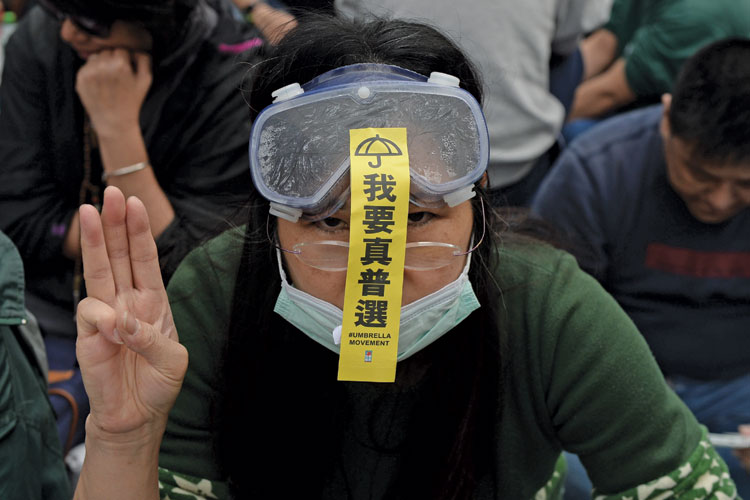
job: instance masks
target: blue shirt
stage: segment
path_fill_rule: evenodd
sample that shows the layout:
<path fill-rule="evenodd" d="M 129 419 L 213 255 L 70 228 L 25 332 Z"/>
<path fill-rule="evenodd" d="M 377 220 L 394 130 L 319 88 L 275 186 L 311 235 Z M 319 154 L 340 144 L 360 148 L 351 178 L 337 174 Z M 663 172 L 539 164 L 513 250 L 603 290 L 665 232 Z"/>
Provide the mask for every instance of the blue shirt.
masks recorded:
<path fill-rule="evenodd" d="M 722 224 L 705 224 L 694 218 L 668 182 L 659 127 L 662 106 L 654 106 L 615 117 L 575 141 L 561 156 L 542 185 L 532 205 L 534 211 L 563 230 L 580 245 L 579 264 L 598 279 L 632 318 L 646 339 L 665 374 L 704 379 L 728 378 L 750 373 L 750 210 L 746 209 Z"/>

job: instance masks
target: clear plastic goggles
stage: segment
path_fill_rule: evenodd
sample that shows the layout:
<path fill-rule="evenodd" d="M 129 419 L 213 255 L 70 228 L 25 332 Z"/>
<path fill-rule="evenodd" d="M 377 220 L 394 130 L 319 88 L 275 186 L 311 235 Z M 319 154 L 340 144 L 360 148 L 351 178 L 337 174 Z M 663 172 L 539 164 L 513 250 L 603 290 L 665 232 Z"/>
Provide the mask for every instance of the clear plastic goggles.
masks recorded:
<path fill-rule="evenodd" d="M 474 196 L 473 185 L 485 172 L 489 153 L 487 127 L 479 105 L 472 95 L 458 87 L 458 78 L 435 72 L 429 78 L 398 67 L 376 64 L 357 64 L 330 71 L 303 85 L 293 84 L 274 93 L 276 100 L 259 114 L 252 128 L 249 147 L 252 178 L 261 195 L 271 202 L 271 213 L 295 222 L 300 217 L 316 220 L 325 218 L 342 206 L 349 194 L 349 133 L 350 129 L 401 127 L 406 128 L 410 162 L 411 202 L 419 206 L 456 205 Z M 356 154 L 366 156 L 374 164 L 393 152 L 387 141 L 373 141 L 357 150 Z"/>

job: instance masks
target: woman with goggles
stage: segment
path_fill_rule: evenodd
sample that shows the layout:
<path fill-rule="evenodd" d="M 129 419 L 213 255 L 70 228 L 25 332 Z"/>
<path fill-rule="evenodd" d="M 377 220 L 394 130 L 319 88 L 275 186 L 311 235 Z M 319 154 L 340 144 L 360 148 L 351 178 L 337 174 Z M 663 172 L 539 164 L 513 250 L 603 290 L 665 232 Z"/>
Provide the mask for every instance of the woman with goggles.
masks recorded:
<path fill-rule="evenodd" d="M 353 22 L 328 18 L 302 19 L 258 69 L 249 104 L 258 114 L 251 137 L 251 170 L 256 184 L 244 225 L 218 236 L 188 256 L 165 291 L 157 271 L 157 257 L 143 204 L 109 188 L 100 217 L 90 205 L 80 209 L 88 297 L 78 308 L 78 356 L 93 406 L 87 427 L 87 456 L 78 486 L 78 498 L 371 498 L 559 498 L 564 475 L 563 448 L 580 454 L 602 498 L 657 498 L 677 492 L 732 499 L 735 487 L 700 426 L 666 385 L 642 338 L 614 301 L 563 252 L 516 231 L 483 203 L 483 119 L 472 107 L 481 98 L 476 71 L 454 44 L 428 26 L 398 21 Z M 364 209 L 366 229 L 406 229 L 397 360 L 394 382 L 337 381 L 348 342 L 388 343 L 388 336 L 341 332 L 348 306 L 347 273 L 362 260 L 387 260 L 381 246 L 353 255 L 362 191 L 356 172 L 380 168 L 408 150 L 409 212 L 401 222 Z M 388 198 L 391 178 L 373 174 L 372 198 Z M 361 319 L 370 321 L 383 311 L 363 307 Z M 394 139 L 382 131 L 406 129 L 406 138 Z M 364 363 L 374 363 L 376 348 L 364 350 Z M 371 279 L 371 287 L 397 278 L 394 272 L 385 280 Z"/>

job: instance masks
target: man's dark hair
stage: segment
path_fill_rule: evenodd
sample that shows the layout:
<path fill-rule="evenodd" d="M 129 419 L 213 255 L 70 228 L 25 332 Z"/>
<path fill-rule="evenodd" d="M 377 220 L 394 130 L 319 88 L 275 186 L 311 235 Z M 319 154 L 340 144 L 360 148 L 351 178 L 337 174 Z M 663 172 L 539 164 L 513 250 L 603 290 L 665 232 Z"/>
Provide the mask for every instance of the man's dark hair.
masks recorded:
<path fill-rule="evenodd" d="M 731 163 L 739 163 L 750 159 L 750 143 L 746 134 L 750 128 L 750 38 L 729 38 L 708 45 L 692 56 L 684 65 L 673 89 L 669 120 L 672 133 L 694 146 L 694 154 L 706 160 Z"/>

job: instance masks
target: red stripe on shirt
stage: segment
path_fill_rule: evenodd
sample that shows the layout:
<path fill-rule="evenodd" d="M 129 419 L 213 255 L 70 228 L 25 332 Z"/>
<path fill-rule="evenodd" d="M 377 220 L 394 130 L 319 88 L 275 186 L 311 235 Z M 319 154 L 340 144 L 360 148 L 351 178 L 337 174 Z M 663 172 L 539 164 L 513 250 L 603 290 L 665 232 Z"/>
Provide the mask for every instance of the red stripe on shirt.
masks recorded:
<path fill-rule="evenodd" d="M 750 278 L 750 252 L 710 252 L 674 247 L 658 243 L 650 243 L 647 248 L 645 263 L 646 267 L 675 274 L 685 275 L 706 278 Z"/>

